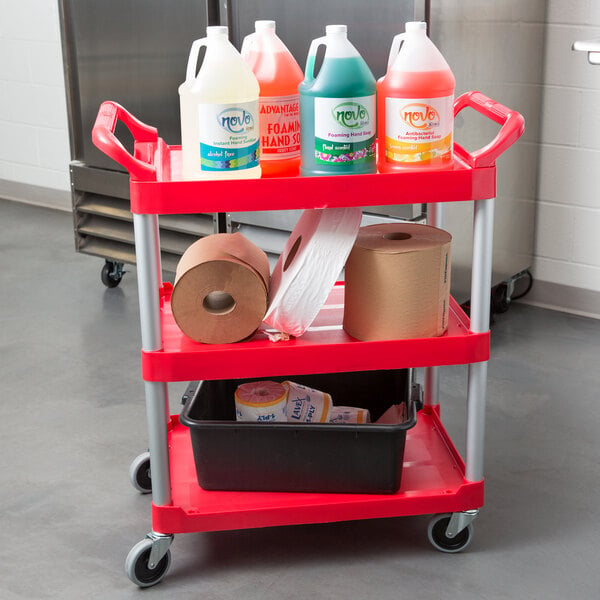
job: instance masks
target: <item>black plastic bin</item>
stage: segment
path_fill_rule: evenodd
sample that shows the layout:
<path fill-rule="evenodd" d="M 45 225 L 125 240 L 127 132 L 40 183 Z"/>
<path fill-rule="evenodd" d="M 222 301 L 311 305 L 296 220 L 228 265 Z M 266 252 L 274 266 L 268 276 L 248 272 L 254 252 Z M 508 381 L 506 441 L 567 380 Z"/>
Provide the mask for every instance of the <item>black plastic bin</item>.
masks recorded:
<path fill-rule="evenodd" d="M 366 493 L 394 493 L 400 488 L 406 431 L 416 424 L 416 408 L 409 395 L 409 376 L 407 370 L 392 370 L 230 380 L 204 381 L 186 404 L 179 420 L 190 429 L 198 482 L 203 489 L 212 490 Z M 334 405 L 367 408 L 370 412 L 372 421 L 376 421 L 390 406 L 404 402 L 408 407 L 406 423 L 391 425 L 371 423 L 358 425 L 235 422 L 234 392 L 239 384 L 263 379 L 278 381 L 290 380 L 330 393 Z"/>

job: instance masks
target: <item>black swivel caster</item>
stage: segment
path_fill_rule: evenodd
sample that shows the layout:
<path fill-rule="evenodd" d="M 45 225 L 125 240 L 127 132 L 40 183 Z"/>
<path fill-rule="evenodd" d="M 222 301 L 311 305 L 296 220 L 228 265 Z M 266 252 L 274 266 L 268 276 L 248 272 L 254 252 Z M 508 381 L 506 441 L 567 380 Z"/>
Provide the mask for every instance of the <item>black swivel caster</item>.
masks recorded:
<path fill-rule="evenodd" d="M 428 535 L 430 543 L 439 551 L 447 553 L 456 553 L 461 551 L 467 547 L 471 542 L 473 537 L 473 527 L 470 523 L 453 537 L 449 537 L 446 533 L 447 528 L 450 522 L 451 514 L 440 514 L 434 516 L 431 520 L 428 529 Z"/>
<path fill-rule="evenodd" d="M 124 274 L 123 263 L 114 261 L 107 260 L 101 270 L 101 280 L 104 285 L 109 288 L 113 288 L 118 286 L 122 279 Z"/>

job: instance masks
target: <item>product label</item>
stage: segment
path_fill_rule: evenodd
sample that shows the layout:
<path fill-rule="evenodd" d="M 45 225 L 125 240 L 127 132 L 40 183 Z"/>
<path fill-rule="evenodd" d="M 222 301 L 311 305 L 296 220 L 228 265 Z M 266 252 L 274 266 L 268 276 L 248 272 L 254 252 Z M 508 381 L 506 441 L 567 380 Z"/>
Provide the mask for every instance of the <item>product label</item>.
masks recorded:
<path fill-rule="evenodd" d="M 419 99 L 385 98 L 385 111 L 386 127 L 385 136 L 386 160 L 390 162 L 420 164 L 428 164 L 434 162 L 449 161 L 452 157 L 453 139 L 453 96 L 439 98 Z"/>
<path fill-rule="evenodd" d="M 258 110 L 258 101 L 230 104 L 199 104 L 200 150 L 200 160 L 201 170 L 210 171 L 229 171 L 246 169 L 258 166 L 259 149 Z"/>
<path fill-rule="evenodd" d="M 328 164 L 340 162 L 363 162 L 375 156 L 376 110 L 375 95 L 368 96 L 347 98 L 315 98 L 315 163 Z"/>
<path fill-rule="evenodd" d="M 299 94 L 287 96 L 275 97 L 259 97 L 260 131 L 260 140 L 261 156 L 270 160 L 296 158 L 300 156 Z"/>

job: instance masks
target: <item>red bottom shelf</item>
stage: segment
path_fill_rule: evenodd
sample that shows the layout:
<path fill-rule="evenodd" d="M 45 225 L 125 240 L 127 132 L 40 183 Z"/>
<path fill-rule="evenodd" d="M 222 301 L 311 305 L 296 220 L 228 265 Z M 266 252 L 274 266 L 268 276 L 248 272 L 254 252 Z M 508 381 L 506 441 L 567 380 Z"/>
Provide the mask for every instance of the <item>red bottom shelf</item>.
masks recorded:
<path fill-rule="evenodd" d="M 416 426 L 407 432 L 401 487 L 397 494 L 387 495 L 255 492 L 207 491 L 198 486 L 188 427 L 179 424 L 177 416 L 173 416 L 169 434 L 172 504 L 167 506 L 152 506 L 153 531 L 165 533 L 179 533 L 228 530 L 299 524 L 317 523 L 462 511 L 483 506 L 484 482 L 468 482 L 464 476 L 464 464 L 441 422 L 438 411 L 425 409 L 419 412 Z"/>

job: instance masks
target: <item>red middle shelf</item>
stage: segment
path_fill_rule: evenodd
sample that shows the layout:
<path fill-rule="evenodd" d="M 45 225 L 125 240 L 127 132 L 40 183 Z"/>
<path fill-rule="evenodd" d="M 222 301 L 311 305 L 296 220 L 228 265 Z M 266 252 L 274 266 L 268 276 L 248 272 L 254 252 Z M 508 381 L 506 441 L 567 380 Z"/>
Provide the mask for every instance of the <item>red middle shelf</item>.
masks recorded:
<path fill-rule="evenodd" d="M 365 370 L 377 370 L 474 363 L 489 360 L 489 332 L 475 333 L 470 331 L 468 318 L 454 299 L 450 299 L 448 332 L 439 337 L 376 341 L 359 341 L 349 336 L 342 328 L 344 286 L 336 285 L 324 306 L 307 332 L 300 337 L 281 342 L 271 342 L 265 332 L 260 329 L 249 341 L 232 344 L 214 345 L 195 342 L 183 334 L 172 316 L 169 294 L 163 298 L 161 312 L 163 349 L 155 352 L 142 352 L 142 372 L 145 381 L 181 381 L 260 377 L 328 372 L 343 372 Z"/>

